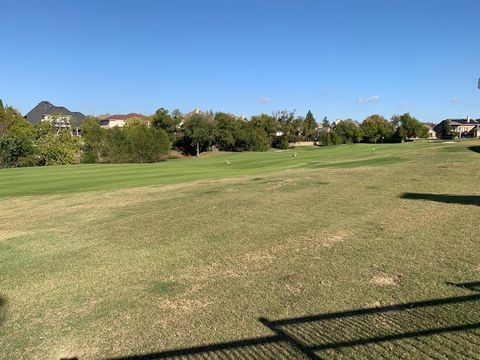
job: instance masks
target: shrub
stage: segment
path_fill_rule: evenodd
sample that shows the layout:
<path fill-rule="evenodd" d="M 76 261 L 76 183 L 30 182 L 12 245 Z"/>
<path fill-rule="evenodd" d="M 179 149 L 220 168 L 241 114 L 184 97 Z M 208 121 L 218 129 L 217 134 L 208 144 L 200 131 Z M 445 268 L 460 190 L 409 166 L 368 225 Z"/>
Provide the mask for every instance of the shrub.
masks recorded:
<path fill-rule="evenodd" d="M 283 135 L 281 136 L 276 137 L 273 139 L 272 146 L 273 148 L 282 149 L 288 149 L 289 147 L 289 142 L 287 136 Z"/>

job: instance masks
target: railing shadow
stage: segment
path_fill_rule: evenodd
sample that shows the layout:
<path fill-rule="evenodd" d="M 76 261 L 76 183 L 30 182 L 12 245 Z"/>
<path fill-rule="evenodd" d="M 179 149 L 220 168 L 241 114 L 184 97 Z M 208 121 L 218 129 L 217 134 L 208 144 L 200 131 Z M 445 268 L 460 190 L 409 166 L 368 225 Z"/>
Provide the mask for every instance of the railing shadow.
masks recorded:
<path fill-rule="evenodd" d="M 189 359 L 318 359 L 327 358 L 375 358 L 386 359 L 411 357 L 416 358 L 474 358 L 480 354 L 480 294 L 469 295 L 353 310 L 277 320 L 259 319 L 260 322 L 272 331 L 274 335 L 242 340 L 147 354 L 112 358 L 116 360 Z M 466 288 L 475 283 L 455 284 Z"/>
<path fill-rule="evenodd" d="M 3 322 L 6 315 L 6 311 L 7 303 L 6 299 L 1 296 L 0 297 L 0 326 L 1 326 Z"/>
<path fill-rule="evenodd" d="M 426 193 L 403 193 L 400 197 L 404 199 L 421 200 L 425 200 L 439 202 L 455 204 L 469 205 L 473 205 L 480 206 L 480 196 L 472 195 L 471 196 L 465 195 L 436 194 Z"/>
<path fill-rule="evenodd" d="M 475 152 L 480 153 L 480 146 L 472 146 L 468 147 L 468 149 Z"/>
<path fill-rule="evenodd" d="M 476 281 L 474 282 L 456 283 L 451 282 L 447 282 L 446 284 L 458 287 L 465 289 L 471 290 L 472 291 L 476 291 L 480 292 L 480 281 Z"/>

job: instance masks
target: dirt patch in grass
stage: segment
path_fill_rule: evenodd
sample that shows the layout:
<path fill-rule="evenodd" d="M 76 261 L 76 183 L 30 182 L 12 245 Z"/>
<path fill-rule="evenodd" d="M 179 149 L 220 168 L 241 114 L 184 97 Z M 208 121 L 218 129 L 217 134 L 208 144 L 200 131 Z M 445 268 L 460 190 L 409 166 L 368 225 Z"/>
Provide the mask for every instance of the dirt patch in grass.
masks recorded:
<path fill-rule="evenodd" d="M 305 287 L 304 284 L 306 280 L 306 276 L 304 274 L 298 273 L 290 273 L 286 275 L 281 277 L 280 279 L 284 284 L 285 289 L 291 294 L 301 294 L 304 290 Z"/>
<path fill-rule="evenodd" d="M 337 232 L 328 236 L 324 242 L 324 246 L 328 247 L 333 245 L 336 243 L 345 241 L 346 239 L 352 235 L 352 232 L 348 230 L 341 230 Z"/>
<path fill-rule="evenodd" d="M 370 283 L 380 286 L 395 286 L 399 284 L 399 277 L 397 276 L 391 276 L 384 274 L 376 274 L 378 275 L 373 275 L 370 280 Z"/>

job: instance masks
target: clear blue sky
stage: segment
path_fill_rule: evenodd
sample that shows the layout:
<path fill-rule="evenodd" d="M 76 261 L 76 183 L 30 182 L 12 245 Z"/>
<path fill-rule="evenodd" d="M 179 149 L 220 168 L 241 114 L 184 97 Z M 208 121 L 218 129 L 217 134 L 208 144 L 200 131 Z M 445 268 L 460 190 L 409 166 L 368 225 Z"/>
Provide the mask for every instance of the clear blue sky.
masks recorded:
<path fill-rule="evenodd" d="M 296 109 L 301 116 L 311 109 L 319 122 L 325 115 L 330 119 L 347 118 L 362 120 L 369 114 L 378 113 L 390 118 L 392 114 L 409 112 L 421 120 L 437 122 L 446 117 L 480 116 L 480 92 L 477 88 L 477 80 L 480 75 L 480 0 L 317 0 L 208 0 L 198 1 L 176 0 L 95 0 L 0 0 L 0 99 L 26 113 L 42 99 L 87 114 L 140 112 L 150 114 L 160 107 L 189 111 L 196 107 L 249 115 L 284 109 Z"/>

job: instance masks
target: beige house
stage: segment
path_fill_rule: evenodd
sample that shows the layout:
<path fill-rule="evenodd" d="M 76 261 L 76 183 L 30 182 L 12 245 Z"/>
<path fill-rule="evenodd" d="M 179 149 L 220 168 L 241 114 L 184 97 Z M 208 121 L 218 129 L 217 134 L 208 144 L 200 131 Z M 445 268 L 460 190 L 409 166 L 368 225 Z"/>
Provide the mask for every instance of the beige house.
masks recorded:
<path fill-rule="evenodd" d="M 131 119 L 146 119 L 148 118 L 144 115 L 136 113 L 130 113 L 125 115 L 119 114 L 113 115 L 106 118 L 100 120 L 100 126 L 104 128 L 122 127 L 125 126 L 126 122 Z"/>
<path fill-rule="evenodd" d="M 480 138 L 480 120 L 471 119 L 469 115 L 466 119 L 448 119 L 444 120 L 436 126 L 435 126 L 434 130 L 438 136 L 436 137 L 440 137 L 444 134 L 442 134 L 443 124 L 448 121 L 451 129 L 453 133 L 460 138 L 469 137 Z"/>
<path fill-rule="evenodd" d="M 470 131 L 473 137 L 476 138 L 480 138 L 480 124 L 478 125 Z"/>

